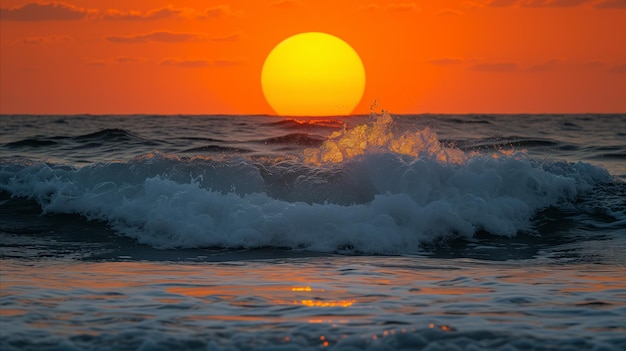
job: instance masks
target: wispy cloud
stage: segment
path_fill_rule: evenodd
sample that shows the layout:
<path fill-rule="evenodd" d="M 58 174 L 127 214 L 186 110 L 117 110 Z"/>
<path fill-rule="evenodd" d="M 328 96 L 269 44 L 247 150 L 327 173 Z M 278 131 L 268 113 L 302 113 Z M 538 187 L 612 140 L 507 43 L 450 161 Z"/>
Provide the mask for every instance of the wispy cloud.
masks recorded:
<path fill-rule="evenodd" d="M 247 61 L 243 59 L 222 59 L 210 60 L 206 59 L 190 58 L 170 57 L 162 60 L 161 65 L 174 67 L 189 68 L 196 68 L 219 67 L 226 67 L 237 66 L 245 64 Z"/>
<path fill-rule="evenodd" d="M 399 12 L 409 12 L 418 11 L 419 7 L 414 3 L 391 3 L 386 6 L 386 9 L 390 11 Z"/>
<path fill-rule="evenodd" d="M 99 59 L 96 59 L 92 60 L 86 60 L 85 63 L 87 66 L 96 67 L 103 67 L 107 66 L 107 62 L 104 60 Z"/>
<path fill-rule="evenodd" d="M 119 64 L 131 64 L 140 63 L 146 61 L 146 58 L 140 57 L 121 56 L 117 56 L 110 59 L 112 63 Z"/>
<path fill-rule="evenodd" d="M 615 66 L 610 68 L 608 71 L 609 73 L 616 74 L 626 74 L 626 64 L 622 64 L 622 65 Z"/>
<path fill-rule="evenodd" d="M 233 11 L 229 5 L 218 5 L 207 8 L 203 10 L 199 10 L 185 7 L 173 7 L 172 5 L 147 11 L 135 11 L 137 10 L 126 11 L 115 9 L 108 9 L 99 14 L 98 17 L 105 20 L 132 21 L 147 21 L 171 19 L 175 18 L 209 20 L 210 19 L 217 19 L 230 16 L 237 16 L 241 15 L 241 11 Z"/>
<path fill-rule="evenodd" d="M 626 0 L 602 0 L 595 4 L 593 8 L 600 9 L 626 9 Z"/>
<path fill-rule="evenodd" d="M 553 71 L 559 68 L 562 64 L 562 60 L 557 58 L 553 58 L 541 63 L 528 66 L 514 62 L 502 61 L 493 61 L 481 62 L 474 59 L 467 59 L 456 57 L 441 57 L 426 61 L 431 65 L 444 67 L 459 66 L 461 65 L 466 66 L 468 70 L 479 72 L 493 72 L 497 73 L 518 72 L 544 73 Z"/>
<path fill-rule="evenodd" d="M 464 9 L 470 11 L 482 8 L 486 5 L 484 2 L 466 1 L 463 2 L 459 4 L 459 6 Z"/>
<path fill-rule="evenodd" d="M 45 36 L 31 36 L 18 39 L 16 42 L 22 44 L 31 45 L 48 44 L 60 42 L 66 42 L 72 40 L 72 38 L 66 35 L 49 35 Z"/>
<path fill-rule="evenodd" d="M 213 65 L 220 67 L 226 67 L 239 66 L 243 65 L 247 63 L 247 59 L 235 58 L 233 59 L 218 59 L 213 61 Z"/>
<path fill-rule="evenodd" d="M 380 9 L 380 6 L 376 4 L 372 3 L 370 3 L 368 4 L 359 6 L 358 9 L 358 10 L 363 11 L 376 11 Z"/>
<path fill-rule="evenodd" d="M 596 1 L 597 0 L 523 0 L 520 4 L 520 6 L 525 7 L 573 7 L 589 3 Z"/>
<path fill-rule="evenodd" d="M 519 70 L 519 66 L 517 63 L 509 62 L 490 62 L 486 63 L 479 63 L 469 67 L 470 70 L 478 72 L 487 72 L 502 73 L 515 72 Z"/>
<path fill-rule="evenodd" d="M 176 58 L 166 58 L 161 61 L 161 65 L 167 66 L 171 66 L 189 68 L 202 68 L 210 66 L 211 62 L 209 60 L 201 59 L 187 59 L 175 57 Z"/>
<path fill-rule="evenodd" d="M 428 63 L 438 66 L 445 66 L 458 65 L 463 63 L 464 61 L 463 59 L 454 57 L 444 57 L 442 58 L 438 58 L 429 60 Z"/>
<path fill-rule="evenodd" d="M 99 17 L 105 20 L 134 21 L 143 21 L 160 20 L 179 17 L 193 10 L 189 9 L 181 8 L 175 8 L 171 6 L 150 10 L 146 12 L 138 11 L 124 11 L 116 9 L 106 9 Z"/>
<path fill-rule="evenodd" d="M 302 1 L 300 0 L 275 0 L 270 3 L 270 6 L 278 8 L 288 9 L 289 8 L 294 8 L 302 6 Z"/>
<path fill-rule="evenodd" d="M 585 63 L 584 66 L 588 68 L 596 68 L 601 67 L 605 65 L 605 63 L 601 61 L 596 60 L 594 61 L 590 61 Z"/>
<path fill-rule="evenodd" d="M 113 35 L 105 37 L 105 40 L 115 43 L 134 44 L 153 42 L 168 43 L 176 43 L 195 42 L 206 41 L 208 37 L 204 34 L 200 33 L 187 33 L 164 31 L 154 31 L 154 32 L 143 34 L 139 34 L 127 36 L 119 36 Z"/>
<path fill-rule="evenodd" d="M 435 14 L 438 16 L 453 16 L 460 15 L 461 13 L 461 12 L 450 9 L 444 9 L 439 11 Z"/>
<path fill-rule="evenodd" d="M 492 0 L 488 5 L 488 6 L 495 7 L 506 7 L 515 5 L 518 1 L 519 0 Z"/>
<path fill-rule="evenodd" d="M 209 38 L 209 40 L 219 42 L 230 42 L 239 41 L 243 35 L 242 32 L 238 31 L 224 36 L 214 36 Z"/>
<path fill-rule="evenodd" d="M 206 9 L 196 16 L 197 18 L 202 19 L 215 19 L 227 17 L 232 16 L 239 16 L 242 14 L 241 11 L 233 11 L 229 5 L 218 5 L 216 6 L 210 7 Z"/>
<path fill-rule="evenodd" d="M 0 8 L 0 20 L 7 21 L 65 21 L 87 19 L 96 19 L 116 21 L 151 21 L 178 18 L 212 19 L 230 16 L 236 16 L 241 15 L 241 11 L 233 11 L 229 5 L 218 5 L 201 10 L 191 8 L 168 6 L 145 11 L 133 10 L 108 9 L 104 10 L 90 9 L 63 2 L 53 2 L 47 3 L 31 2 L 21 6 L 8 8 Z M 293 1 L 295 0 L 285 0 L 285 2 Z"/>
<path fill-rule="evenodd" d="M 361 11 L 373 12 L 382 10 L 392 12 L 403 13 L 417 12 L 422 9 L 415 3 L 409 2 L 411 3 L 390 3 L 385 6 L 381 6 L 375 3 L 371 3 L 359 6 L 357 9 Z"/>
<path fill-rule="evenodd" d="M 134 64 L 141 63 L 147 61 L 147 58 L 141 57 L 121 56 L 112 57 L 101 59 L 89 59 L 85 60 L 85 64 L 89 66 L 99 67 L 113 65 L 117 65 Z"/>
<path fill-rule="evenodd" d="M 588 4 L 592 4 L 594 9 L 626 9 L 626 0 L 493 0 L 486 4 L 488 7 L 509 7 L 516 6 L 527 8 L 570 8 Z"/>
<path fill-rule="evenodd" d="M 561 60 L 554 58 L 556 59 L 551 59 L 543 63 L 536 65 L 531 66 L 529 69 L 532 72 L 537 73 L 541 73 L 553 71 L 559 64 Z"/>
<path fill-rule="evenodd" d="M 31 2 L 20 7 L 6 8 L 0 8 L 0 20 L 17 21 L 61 21 L 78 20 L 86 18 L 89 14 L 94 12 L 96 10 L 90 10 L 73 5 L 61 2 L 55 3 L 45 3 Z"/>

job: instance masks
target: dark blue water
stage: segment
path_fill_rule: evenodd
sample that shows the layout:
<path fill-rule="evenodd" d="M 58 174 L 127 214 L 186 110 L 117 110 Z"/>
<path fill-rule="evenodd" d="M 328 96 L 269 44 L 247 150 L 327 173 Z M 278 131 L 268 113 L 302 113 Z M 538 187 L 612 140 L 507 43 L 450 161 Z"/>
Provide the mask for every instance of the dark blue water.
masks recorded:
<path fill-rule="evenodd" d="M 593 349 L 622 350 L 626 345 L 626 283 L 626 115 L 430 115 L 398 116 L 382 115 L 344 118 L 284 118 L 256 116 L 0 116 L 0 247 L 2 270 L 0 345 L 2 349 L 318 349 Z"/>

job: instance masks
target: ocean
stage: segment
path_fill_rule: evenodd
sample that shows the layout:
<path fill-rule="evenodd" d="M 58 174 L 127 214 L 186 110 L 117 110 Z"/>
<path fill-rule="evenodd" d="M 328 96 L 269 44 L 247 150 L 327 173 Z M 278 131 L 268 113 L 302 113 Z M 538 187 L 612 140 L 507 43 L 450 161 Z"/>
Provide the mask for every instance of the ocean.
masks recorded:
<path fill-rule="evenodd" d="M 0 116 L 0 350 L 626 350 L 626 115 L 435 115 L 394 115 L 384 111 L 370 116 L 326 117 L 109 115 Z"/>

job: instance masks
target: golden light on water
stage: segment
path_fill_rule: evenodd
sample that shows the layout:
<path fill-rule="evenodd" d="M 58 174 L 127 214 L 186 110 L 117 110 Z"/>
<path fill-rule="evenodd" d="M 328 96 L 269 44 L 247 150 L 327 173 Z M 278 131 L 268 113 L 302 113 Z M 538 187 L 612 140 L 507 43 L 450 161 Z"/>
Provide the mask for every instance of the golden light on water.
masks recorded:
<path fill-rule="evenodd" d="M 39 329 L 61 328 L 65 331 L 78 330 L 86 336 L 100 331 L 82 322 L 86 320 L 105 319 L 147 325 L 155 323 L 195 328 L 231 326 L 238 333 L 242 331 L 251 334 L 277 327 L 276 341 L 297 349 L 302 339 L 302 329 L 308 342 L 312 341 L 320 348 L 335 347 L 349 335 L 335 330 L 365 327 L 352 334 L 362 338 L 364 346 L 386 345 L 397 341 L 398 335 L 409 333 L 418 336 L 429 329 L 438 333 L 453 333 L 465 327 L 460 324 L 441 324 L 453 317 L 446 307 L 461 304 L 476 306 L 469 317 L 516 325 L 527 317 L 524 307 L 503 310 L 479 307 L 487 306 L 502 286 L 513 286 L 519 293 L 537 285 L 543 289 L 542 298 L 547 294 L 565 297 L 573 309 L 596 313 L 600 309 L 620 309 L 626 305 L 619 292 L 626 289 L 622 271 L 609 271 L 590 265 L 563 268 L 556 277 L 553 272 L 541 268 L 529 269 L 512 265 L 489 268 L 467 262 L 457 271 L 446 267 L 416 270 L 412 261 L 402 259 L 403 264 L 392 270 L 387 266 L 366 265 L 366 259 L 350 257 L 349 265 L 362 265 L 357 274 L 342 275 L 335 267 L 345 266 L 343 260 L 330 268 L 312 269 L 308 266 L 278 265 L 273 262 L 249 264 L 181 264 L 140 262 L 100 262 L 81 264 L 80 269 L 72 271 L 73 266 L 65 263 L 49 263 L 38 265 L 36 270 L 16 269 L 15 265 L 3 266 L 2 296 L 17 301 L 20 307 L 0 309 L 1 318 L 28 318 L 28 326 Z M 388 308 L 408 318 L 398 320 L 407 324 L 403 327 L 376 324 L 382 320 L 376 313 Z M 621 324 L 589 327 L 588 332 L 619 333 L 624 331 Z M 533 303 L 531 308 L 563 307 L 561 302 Z M 358 292 L 358 288 L 366 284 L 374 288 L 376 294 Z M 126 310 L 136 300 L 147 301 L 137 310 Z M 75 305 L 95 307 L 94 311 L 71 308 Z M 172 314 L 164 318 L 159 314 L 162 307 Z M 344 286 L 346 279 L 352 279 L 353 288 Z M 37 309 L 52 309 L 38 317 Z M 296 329 L 280 329 L 286 325 L 297 325 Z M 616 293 L 602 298 L 608 290 Z M 32 293 L 21 295 L 27 287 Z M 276 313 L 276 311 L 293 311 L 293 313 Z M 431 303 L 441 307 L 434 310 Z M 265 308 L 267 313 L 256 312 Z"/>
<path fill-rule="evenodd" d="M 436 134 L 429 128 L 416 132 L 405 132 L 396 136 L 392 130 L 393 124 L 393 117 L 386 111 L 376 116 L 374 120 L 369 123 L 357 126 L 348 130 L 344 129 L 340 131 L 333 132 L 319 148 L 304 149 L 305 162 L 314 165 L 319 165 L 327 163 L 339 163 L 363 154 L 367 152 L 392 152 L 397 154 L 418 157 L 423 156 L 437 159 L 441 162 L 459 164 L 465 161 L 468 156 L 463 150 L 444 147 L 439 141 Z"/>
<path fill-rule="evenodd" d="M 357 300 L 331 300 L 327 301 L 317 300 L 301 300 L 299 301 L 295 301 L 294 304 L 300 304 L 309 307 L 351 307 Z"/>
<path fill-rule="evenodd" d="M 462 164 L 470 158 L 480 154 L 476 151 L 464 151 L 457 148 L 445 146 L 439 140 L 436 133 L 428 127 L 418 131 L 405 131 L 401 133 L 394 133 L 393 129 L 394 119 L 386 110 L 380 115 L 372 115 L 372 119 L 368 123 L 359 125 L 350 129 L 343 128 L 342 130 L 331 133 L 319 148 L 308 148 L 304 150 L 304 159 L 307 164 L 318 166 L 325 164 L 340 163 L 369 152 L 386 152 L 415 157 L 423 157 L 436 160 L 442 163 L 453 164 Z M 528 153 L 525 149 L 517 150 L 512 147 L 498 150 L 490 156 L 495 159 L 502 157 L 510 157 Z"/>

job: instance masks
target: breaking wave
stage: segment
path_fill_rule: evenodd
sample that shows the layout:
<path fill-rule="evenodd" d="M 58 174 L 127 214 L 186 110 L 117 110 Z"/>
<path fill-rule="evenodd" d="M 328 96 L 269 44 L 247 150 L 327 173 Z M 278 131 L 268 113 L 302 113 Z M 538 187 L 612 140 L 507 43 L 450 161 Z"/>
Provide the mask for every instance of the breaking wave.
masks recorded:
<path fill-rule="evenodd" d="M 441 144 L 434 132 L 427 128 L 417 132 L 393 133 L 393 117 L 385 113 L 365 124 L 335 131 L 323 142 L 296 133 L 287 137 L 312 147 L 304 150 L 301 157 L 248 157 L 233 155 L 216 158 L 209 156 L 185 157 L 158 152 L 147 154 L 122 162 L 98 163 L 78 168 L 67 165 L 4 159 L 0 164 L 0 190 L 15 196 L 35 199 L 45 214 L 64 213 L 79 214 L 91 220 L 103 221 L 120 233 L 157 248 L 189 248 L 196 247 L 241 248 L 269 247 L 302 249 L 326 252 L 350 252 L 388 254 L 420 252 L 424 244 L 447 238 L 471 238 L 480 232 L 507 237 L 534 232 L 532 218 L 540 211 L 550 207 L 575 209 L 577 201 L 598 186 L 615 181 L 605 169 L 585 163 L 556 162 L 531 159 L 523 152 L 491 150 L 488 154 L 462 150 Z M 282 142 L 281 136 L 271 142 Z"/>

